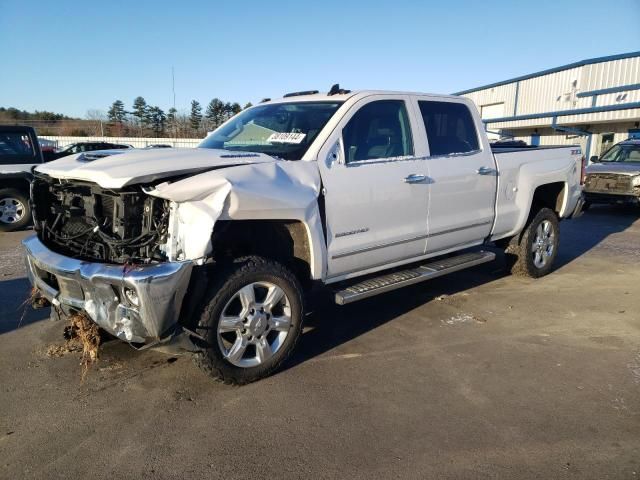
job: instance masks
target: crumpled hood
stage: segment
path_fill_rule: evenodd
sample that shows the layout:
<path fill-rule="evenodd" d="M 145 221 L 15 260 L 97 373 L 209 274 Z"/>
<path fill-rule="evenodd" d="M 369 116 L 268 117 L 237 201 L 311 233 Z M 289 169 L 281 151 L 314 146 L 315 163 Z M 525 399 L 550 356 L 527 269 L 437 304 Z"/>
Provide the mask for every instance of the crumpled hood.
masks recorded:
<path fill-rule="evenodd" d="M 94 182 L 105 188 L 121 188 L 130 184 L 151 182 L 167 177 L 199 172 L 229 166 L 276 162 L 276 159 L 265 154 L 244 152 L 233 152 L 225 150 L 200 148 L 190 149 L 173 149 L 136 150 L 89 161 L 81 154 L 69 156 L 38 166 L 35 171 L 60 179 L 73 179 Z"/>
<path fill-rule="evenodd" d="M 586 175 L 601 173 L 614 174 L 629 175 L 631 176 L 640 175 L 640 163 L 625 162 L 610 162 L 606 163 L 596 163 L 589 165 L 586 169 Z"/>

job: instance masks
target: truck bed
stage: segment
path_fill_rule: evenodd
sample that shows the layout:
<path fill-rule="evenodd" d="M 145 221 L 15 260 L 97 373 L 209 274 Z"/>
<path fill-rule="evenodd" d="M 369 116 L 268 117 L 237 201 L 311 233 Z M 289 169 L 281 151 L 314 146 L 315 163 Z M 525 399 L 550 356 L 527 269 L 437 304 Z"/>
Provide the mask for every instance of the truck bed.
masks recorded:
<path fill-rule="evenodd" d="M 522 151 L 527 151 L 544 150 L 564 148 L 580 148 L 580 145 L 549 145 L 541 146 L 527 145 L 521 146 L 501 145 L 491 144 L 491 149 L 494 154 L 507 153 L 517 152 Z"/>

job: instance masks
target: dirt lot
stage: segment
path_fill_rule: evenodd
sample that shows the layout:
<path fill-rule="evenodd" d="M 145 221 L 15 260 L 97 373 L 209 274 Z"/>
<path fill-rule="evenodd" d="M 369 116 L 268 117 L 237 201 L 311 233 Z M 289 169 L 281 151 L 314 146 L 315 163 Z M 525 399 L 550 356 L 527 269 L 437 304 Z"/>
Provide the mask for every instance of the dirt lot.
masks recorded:
<path fill-rule="evenodd" d="M 291 478 L 617 478 L 640 479 L 640 219 L 639 212 L 602 207 L 563 225 L 558 271 L 538 281 L 505 276 L 501 261 L 344 307 L 327 306 L 310 317 L 297 355 L 284 371 L 262 382 L 239 388 L 215 384 L 197 370 L 188 357 L 172 357 L 154 351 L 139 353 L 120 343 L 109 342 L 84 383 L 80 383 L 79 352 L 52 358 L 45 353 L 50 346 L 62 343 L 62 325 L 46 320 L 47 311 L 27 311 L 24 319 L 19 305 L 28 295 L 19 242 L 27 233 L 0 235 L 0 477 L 5 478 Z"/>

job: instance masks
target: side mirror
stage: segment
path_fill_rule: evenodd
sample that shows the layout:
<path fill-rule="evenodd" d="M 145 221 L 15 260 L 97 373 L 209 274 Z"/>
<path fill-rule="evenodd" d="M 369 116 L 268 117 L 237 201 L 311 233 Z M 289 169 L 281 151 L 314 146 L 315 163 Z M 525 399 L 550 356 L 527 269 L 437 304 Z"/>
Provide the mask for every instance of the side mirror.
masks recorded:
<path fill-rule="evenodd" d="M 341 139 L 339 139 L 334 145 L 329 152 L 326 162 L 327 162 L 327 166 L 331 166 L 331 164 L 336 163 L 344 166 L 345 162 L 343 152 Z"/>
<path fill-rule="evenodd" d="M 593 163 L 598 163 L 599 161 L 599 157 L 597 155 L 590 157 L 590 162 Z"/>

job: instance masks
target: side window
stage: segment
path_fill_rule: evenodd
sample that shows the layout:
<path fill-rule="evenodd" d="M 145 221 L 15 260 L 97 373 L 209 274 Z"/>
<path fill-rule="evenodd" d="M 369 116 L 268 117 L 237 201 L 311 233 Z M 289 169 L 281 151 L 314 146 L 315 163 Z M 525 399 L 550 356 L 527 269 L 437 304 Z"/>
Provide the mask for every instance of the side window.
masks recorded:
<path fill-rule="evenodd" d="M 431 155 L 443 155 L 472 152 L 479 149 L 478 137 L 471 113 L 466 105 L 461 103 L 430 101 L 419 101 L 419 106 L 424 122 Z"/>
<path fill-rule="evenodd" d="M 358 110 L 343 129 L 343 142 L 347 163 L 357 161 L 392 157 L 413 155 L 413 145 L 409 119 L 404 100 L 381 100 L 368 103 Z"/>
<path fill-rule="evenodd" d="M 34 158 L 35 154 L 31 139 L 28 135 L 16 132 L 8 132 L 6 133 L 0 134 L 0 165 L 21 164 L 36 162 Z"/>

